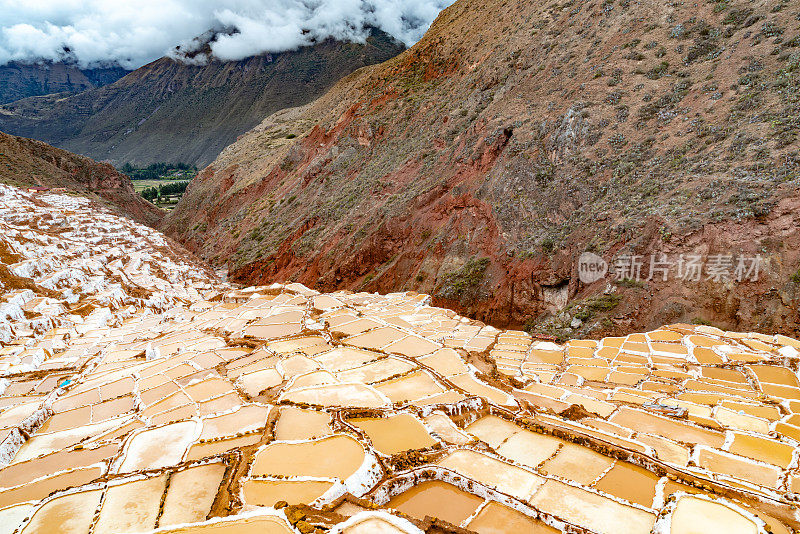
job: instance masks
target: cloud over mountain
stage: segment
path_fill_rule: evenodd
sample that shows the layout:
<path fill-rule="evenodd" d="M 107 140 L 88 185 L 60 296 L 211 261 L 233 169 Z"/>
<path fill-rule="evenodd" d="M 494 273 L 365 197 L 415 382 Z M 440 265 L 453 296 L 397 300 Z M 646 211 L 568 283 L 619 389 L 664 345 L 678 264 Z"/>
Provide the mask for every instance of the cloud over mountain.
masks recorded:
<path fill-rule="evenodd" d="M 165 54 L 179 45 L 185 51 L 197 46 L 196 36 L 213 31 L 210 43 L 212 53 L 220 59 L 235 60 L 265 52 L 279 52 L 296 48 L 329 37 L 345 40 L 363 41 L 370 25 L 379 28 L 409 45 L 417 41 L 442 9 L 451 4 L 453 0 L 223 0 L 135 0 L 128 2 L 109 2 L 105 0 L 0 0 L 0 66 L 10 61 L 74 60 L 83 65 L 111 62 L 134 68 Z"/>

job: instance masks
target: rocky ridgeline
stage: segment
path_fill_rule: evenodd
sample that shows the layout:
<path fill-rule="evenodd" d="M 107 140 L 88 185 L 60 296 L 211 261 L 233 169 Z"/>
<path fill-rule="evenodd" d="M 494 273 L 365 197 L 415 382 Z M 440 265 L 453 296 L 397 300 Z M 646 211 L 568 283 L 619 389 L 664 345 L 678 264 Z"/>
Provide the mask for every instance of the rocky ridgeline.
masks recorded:
<path fill-rule="evenodd" d="M 112 214 L 83 199 L 56 195 L 31 196 L 4 186 L 0 200 L 3 332 L 0 350 L 0 533 L 64 532 L 95 534 L 126 532 L 210 533 L 463 533 L 516 532 L 588 534 L 789 533 L 799 525 L 800 341 L 785 337 L 678 324 L 623 337 L 555 344 L 519 331 L 503 331 L 432 305 L 424 293 L 321 293 L 295 283 L 240 289 L 222 284 L 160 234 Z"/>

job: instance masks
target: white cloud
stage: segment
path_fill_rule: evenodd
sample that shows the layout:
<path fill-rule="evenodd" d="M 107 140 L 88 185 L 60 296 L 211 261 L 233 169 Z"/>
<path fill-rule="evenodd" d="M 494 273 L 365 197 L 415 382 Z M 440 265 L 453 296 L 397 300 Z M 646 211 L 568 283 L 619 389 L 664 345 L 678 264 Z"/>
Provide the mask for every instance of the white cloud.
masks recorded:
<path fill-rule="evenodd" d="M 132 0 L 125 2 L 102 0 L 0 0 L 0 65 L 16 60 L 52 60 L 75 59 L 84 65 L 113 61 L 134 68 L 160 57 L 178 45 L 191 48 L 192 39 L 211 29 L 227 29 L 225 33 L 217 35 L 210 44 L 214 55 L 222 59 L 239 59 L 264 52 L 282 52 L 329 37 L 347 40 L 364 41 L 367 26 L 378 27 L 409 45 L 419 40 L 439 12 L 455 0 Z"/>

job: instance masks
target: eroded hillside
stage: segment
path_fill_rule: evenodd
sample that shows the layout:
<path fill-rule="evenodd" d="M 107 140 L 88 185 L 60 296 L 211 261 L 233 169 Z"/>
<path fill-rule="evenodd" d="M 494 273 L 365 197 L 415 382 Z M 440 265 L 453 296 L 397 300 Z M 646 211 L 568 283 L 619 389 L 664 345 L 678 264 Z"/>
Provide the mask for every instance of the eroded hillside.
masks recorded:
<path fill-rule="evenodd" d="M 163 216 L 163 212 L 136 193 L 128 177 L 120 173 L 108 163 L 102 163 L 58 149 L 39 141 L 0 133 L 0 183 L 21 187 L 37 187 L 62 189 L 66 192 L 91 198 L 121 214 L 130 217 L 139 222 L 153 227 L 157 225 Z"/>
<path fill-rule="evenodd" d="M 293 278 L 319 289 L 422 290 L 447 305 L 497 325 L 524 325 L 560 338 L 625 331 L 681 320 L 740 328 L 773 328 L 792 333 L 798 326 L 797 118 L 800 92 L 800 22 L 797 6 L 787 1 L 701 1 L 695 5 L 649 1 L 575 1 L 551 3 L 461 0 L 443 12 L 420 43 L 397 58 L 351 75 L 310 106 L 276 114 L 226 150 L 193 184 L 164 227 L 198 254 L 217 264 L 229 263 L 236 279 L 255 283 Z M 715 255 L 762 256 L 759 280 L 710 279 L 705 271 L 699 281 L 658 280 L 613 284 L 610 278 L 587 286 L 578 281 L 576 259 L 585 250 L 595 251 L 609 263 L 621 256 L 641 256 L 646 279 L 652 253 L 699 255 L 706 262 Z M 613 295 L 613 307 L 585 313 L 599 292 Z"/>
<path fill-rule="evenodd" d="M 234 289 L 220 281 L 157 232 L 106 212 L 88 200 L 56 195 L 34 196 L 0 185 L 0 266 L 29 285 L 19 290 L 7 276 L 0 284 L 0 529 L 20 534 L 60 531 L 99 534 L 124 532 L 215 533 L 452 534 L 514 532 L 589 534 L 725 532 L 729 534 L 787 534 L 799 526 L 800 341 L 788 337 L 679 324 L 617 338 L 555 344 L 519 331 L 500 330 L 430 304 L 428 295 L 410 292 L 383 295 L 342 291 L 325 295 L 296 283 Z"/>

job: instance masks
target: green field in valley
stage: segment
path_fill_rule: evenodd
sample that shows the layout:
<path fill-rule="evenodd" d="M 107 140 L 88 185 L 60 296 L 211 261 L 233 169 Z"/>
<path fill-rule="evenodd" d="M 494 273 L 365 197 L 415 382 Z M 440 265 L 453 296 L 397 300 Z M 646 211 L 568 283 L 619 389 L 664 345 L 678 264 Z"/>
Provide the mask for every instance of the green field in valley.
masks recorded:
<path fill-rule="evenodd" d="M 138 193 L 140 193 L 146 189 L 153 187 L 158 188 L 163 185 L 174 183 L 178 183 L 191 180 L 183 177 L 182 179 L 166 179 L 144 180 L 131 180 L 135 191 Z"/>
<path fill-rule="evenodd" d="M 186 186 L 197 175 L 197 168 L 183 163 L 170 164 L 166 163 L 157 163 L 142 167 L 136 167 L 128 162 L 119 169 L 129 177 L 136 192 L 159 207 L 170 211 L 178 202 L 182 196 Z"/>

